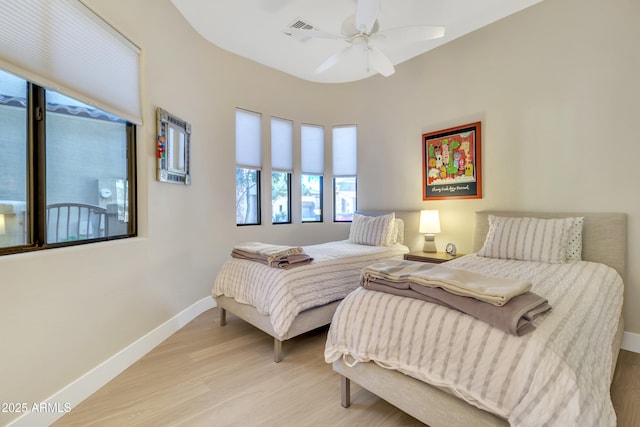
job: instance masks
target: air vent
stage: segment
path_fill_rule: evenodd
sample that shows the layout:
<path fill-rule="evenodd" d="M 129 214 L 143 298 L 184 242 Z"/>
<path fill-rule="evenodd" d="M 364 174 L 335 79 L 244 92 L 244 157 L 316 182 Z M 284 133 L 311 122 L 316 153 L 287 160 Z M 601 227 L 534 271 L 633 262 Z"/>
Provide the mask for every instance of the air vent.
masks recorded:
<path fill-rule="evenodd" d="M 299 18 L 298 18 L 290 24 L 287 28 L 296 29 L 310 30 L 314 30 L 315 29 L 312 24 L 309 23 Z M 286 31 L 288 30 L 283 30 L 283 33 L 289 36 L 293 35 L 291 34 L 293 33 Z"/>

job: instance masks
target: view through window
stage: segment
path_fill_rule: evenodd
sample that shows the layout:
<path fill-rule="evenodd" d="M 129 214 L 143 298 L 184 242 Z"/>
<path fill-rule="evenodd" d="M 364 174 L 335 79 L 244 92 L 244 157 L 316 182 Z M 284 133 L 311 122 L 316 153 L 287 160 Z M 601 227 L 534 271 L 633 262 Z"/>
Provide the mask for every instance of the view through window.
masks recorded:
<path fill-rule="evenodd" d="M 0 248 L 14 248 L 24 246 L 78 242 L 128 236 L 135 233 L 131 218 L 132 211 L 130 182 L 135 165 L 135 150 L 133 125 L 115 116 L 53 91 L 43 89 L 7 72 L 0 72 Z M 44 184 L 43 198 L 29 196 L 28 183 L 31 175 L 36 185 Z M 27 122 L 29 108 L 34 110 L 34 117 L 41 117 L 45 123 L 44 132 L 38 132 L 38 119 L 30 129 Z M 31 153 L 44 151 L 44 163 Z M 32 106 L 28 104 L 30 90 L 34 93 Z M 34 142 L 31 149 L 29 143 L 31 134 Z"/>

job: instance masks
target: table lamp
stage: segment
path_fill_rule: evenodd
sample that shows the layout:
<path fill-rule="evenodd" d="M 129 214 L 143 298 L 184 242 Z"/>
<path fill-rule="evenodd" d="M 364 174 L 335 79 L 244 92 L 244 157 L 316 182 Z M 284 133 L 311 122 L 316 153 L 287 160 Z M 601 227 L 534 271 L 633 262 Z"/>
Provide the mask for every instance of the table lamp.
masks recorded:
<path fill-rule="evenodd" d="M 435 234 L 441 232 L 438 210 L 421 210 L 420 217 L 419 232 L 425 234 L 425 240 L 423 250 L 425 252 L 437 252 L 435 241 Z"/>

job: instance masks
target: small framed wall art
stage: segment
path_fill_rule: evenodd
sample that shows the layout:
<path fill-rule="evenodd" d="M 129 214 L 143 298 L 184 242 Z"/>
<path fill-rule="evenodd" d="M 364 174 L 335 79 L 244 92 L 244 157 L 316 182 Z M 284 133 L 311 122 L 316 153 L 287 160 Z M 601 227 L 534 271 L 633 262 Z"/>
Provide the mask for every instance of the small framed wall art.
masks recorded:
<path fill-rule="evenodd" d="M 424 133 L 422 137 L 423 163 L 423 200 L 465 199 L 482 198 L 481 165 L 481 121 L 434 132 Z"/>
<path fill-rule="evenodd" d="M 162 182 L 186 185 L 191 185 L 190 159 L 191 125 L 187 122 L 166 111 L 161 108 L 157 108 L 157 179 Z"/>

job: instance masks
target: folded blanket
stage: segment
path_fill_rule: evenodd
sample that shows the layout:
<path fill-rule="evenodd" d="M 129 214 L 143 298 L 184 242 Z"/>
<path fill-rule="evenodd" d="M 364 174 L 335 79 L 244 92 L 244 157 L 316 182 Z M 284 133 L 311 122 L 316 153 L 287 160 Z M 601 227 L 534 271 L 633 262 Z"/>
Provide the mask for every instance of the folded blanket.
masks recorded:
<path fill-rule="evenodd" d="M 502 306 L 498 306 L 481 301 L 474 298 L 456 295 L 442 289 L 429 287 L 411 282 L 402 282 L 402 286 L 398 286 L 398 282 L 394 282 L 375 278 L 362 284 L 364 288 L 372 290 L 418 299 L 440 305 L 468 314 L 503 331 L 516 336 L 522 336 L 534 330 L 533 320 L 552 308 L 546 299 L 532 292 L 528 292 L 515 296 Z"/>
<path fill-rule="evenodd" d="M 274 258 L 282 256 L 302 253 L 303 249 L 299 247 L 271 244 L 259 242 L 246 242 L 234 246 L 234 249 L 253 254 L 265 256 L 269 258 Z"/>
<path fill-rule="evenodd" d="M 286 269 L 294 267 L 308 264 L 313 261 L 312 257 L 304 253 L 300 254 L 296 254 L 290 255 L 284 257 L 278 258 L 273 261 L 271 266 L 274 267 Z"/>
<path fill-rule="evenodd" d="M 288 268 L 308 264 L 314 259 L 303 253 L 302 247 L 297 247 L 269 244 L 258 242 L 248 242 L 236 245 L 232 250 L 231 256 L 235 258 L 250 260 L 259 262 L 271 267 L 280 268 Z"/>
<path fill-rule="evenodd" d="M 442 265 L 403 260 L 395 260 L 392 259 L 377 263 L 364 268 L 362 272 L 362 282 L 365 283 L 375 278 L 397 283 L 400 287 L 405 286 L 401 282 L 411 282 L 415 284 L 435 288 L 440 288 L 457 295 L 471 297 L 497 306 L 501 306 L 507 303 L 511 298 L 529 291 L 531 287 L 531 283 L 527 281 L 500 277 L 489 276 L 469 271 L 446 267 Z"/>

